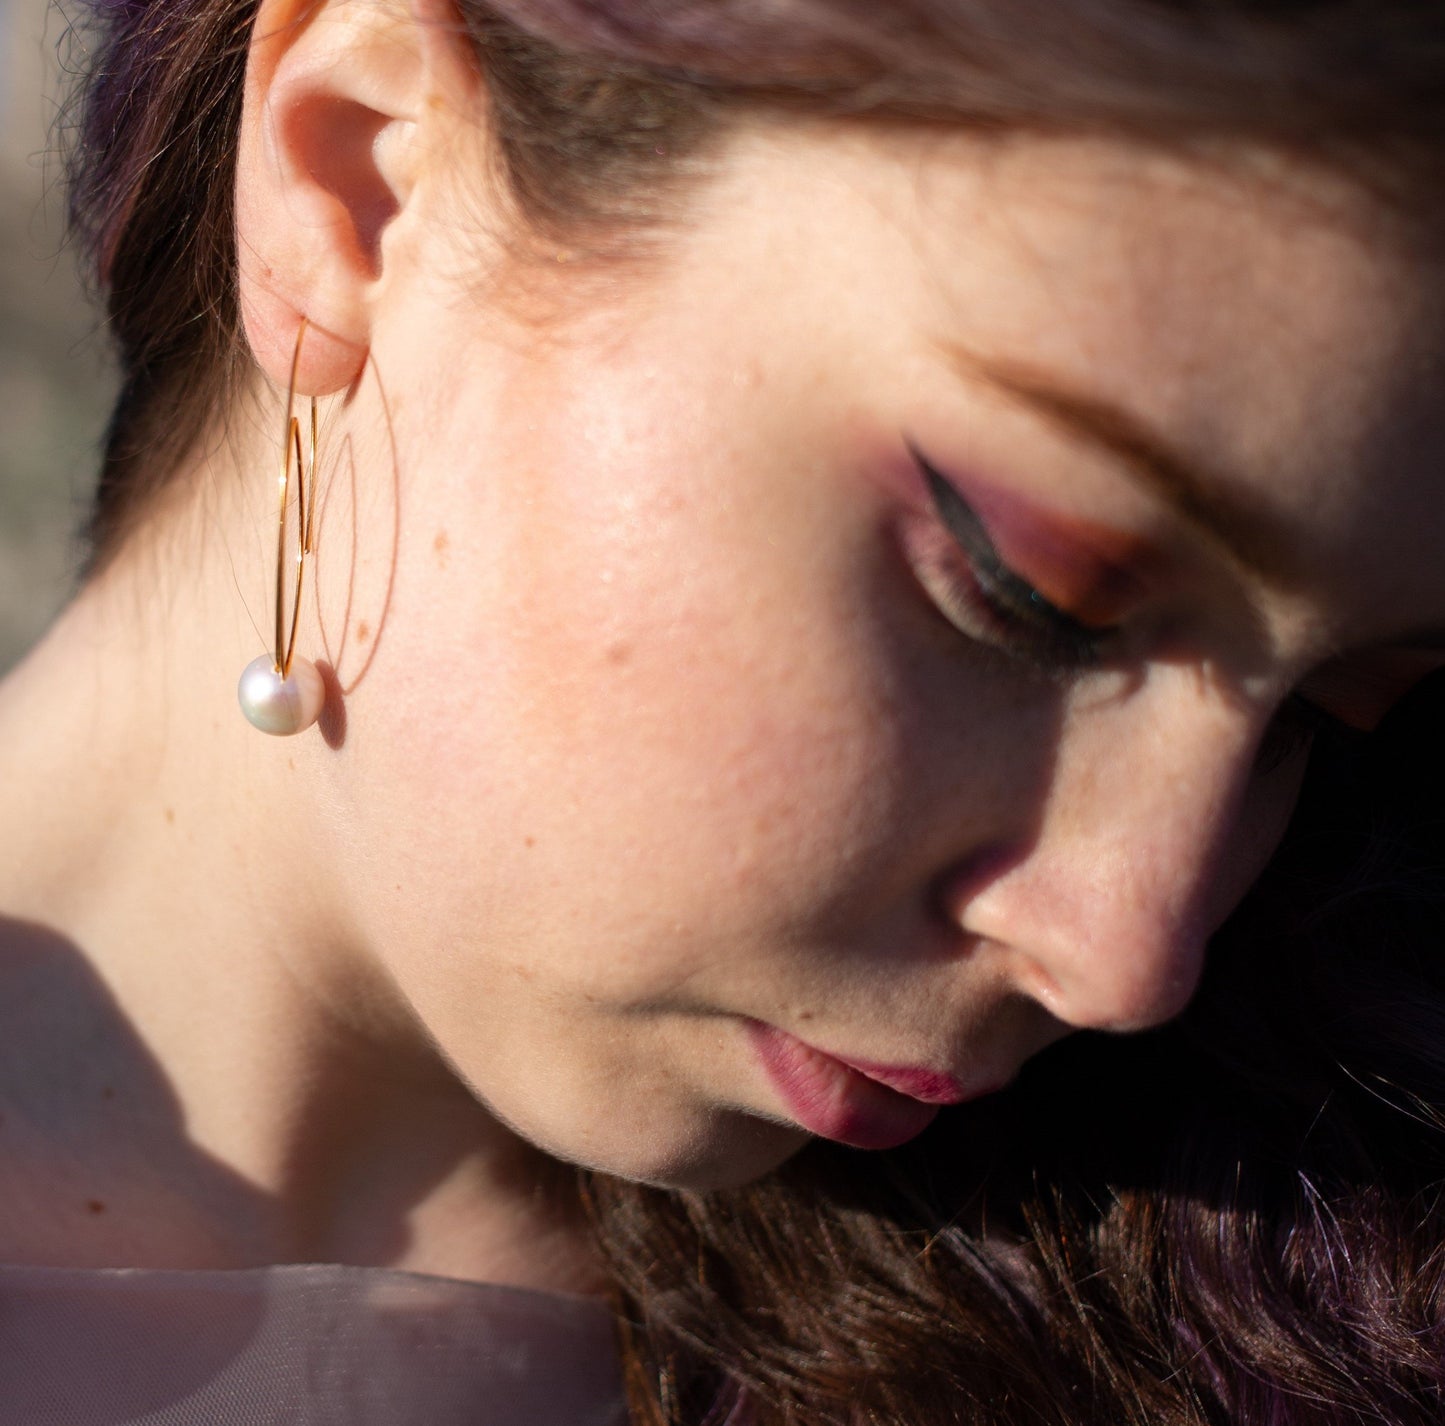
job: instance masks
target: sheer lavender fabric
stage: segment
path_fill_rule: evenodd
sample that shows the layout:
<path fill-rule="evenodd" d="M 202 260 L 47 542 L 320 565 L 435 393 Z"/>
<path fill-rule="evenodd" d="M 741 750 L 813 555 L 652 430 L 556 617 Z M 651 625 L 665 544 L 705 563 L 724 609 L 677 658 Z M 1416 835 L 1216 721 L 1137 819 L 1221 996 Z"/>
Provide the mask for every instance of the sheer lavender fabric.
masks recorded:
<path fill-rule="evenodd" d="M 0 1266 L 0 1426 L 355 1426 L 625 1426 L 626 1415 L 609 1311 L 595 1300 L 369 1268 L 305 1265 L 234 1271 L 85 1270 Z"/>

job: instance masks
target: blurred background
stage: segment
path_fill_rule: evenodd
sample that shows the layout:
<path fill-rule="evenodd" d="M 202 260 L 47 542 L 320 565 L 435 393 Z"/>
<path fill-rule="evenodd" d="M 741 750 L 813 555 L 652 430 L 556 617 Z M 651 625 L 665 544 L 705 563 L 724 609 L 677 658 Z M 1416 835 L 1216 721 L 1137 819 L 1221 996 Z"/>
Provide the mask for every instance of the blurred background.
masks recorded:
<path fill-rule="evenodd" d="M 42 0 L 0 0 L 0 672 L 9 667 L 38 635 L 71 591 L 79 550 L 74 536 L 89 498 L 111 387 L 99 324 L 79 287 L 72 256 L 63 246 L 63 207 L 57 122 L 66 86 L 57 54 L 67 28 L 66 14 Z"/>

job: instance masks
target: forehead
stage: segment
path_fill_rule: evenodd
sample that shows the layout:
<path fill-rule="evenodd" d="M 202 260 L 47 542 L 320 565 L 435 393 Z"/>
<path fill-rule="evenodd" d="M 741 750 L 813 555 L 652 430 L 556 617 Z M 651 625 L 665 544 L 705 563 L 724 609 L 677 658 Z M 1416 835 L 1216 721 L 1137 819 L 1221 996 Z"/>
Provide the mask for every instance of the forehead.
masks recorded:
<path fill-rule="evenodd" d="M 1036 368 L 1137 415 L 1231 491 L 1268 507 L 1305 544 L 1316 573 L 1347 560 L 1353 567 L 1355 605 L 1398 604 L 1411 593 L 1439 602 L 1445 424 L 1437 394 L 1444 374 L 1439 260 L 1406 242 L 1398 220 L 1341 177 L 1255 152 L 1224 151 L 1185 158 L 1118 141 L 1022 137 L 994 140 L 834 127 L 744 140 L 736 172 L 752 190 L 725 211 L 724 227 L 767 225 L 777 313 L 818 302 L 817 321 L 837 328 L 851 311 L 850 339 L 875 367 L 912 371 L 928 346 L 958 344 L 1007 364 Z"/>

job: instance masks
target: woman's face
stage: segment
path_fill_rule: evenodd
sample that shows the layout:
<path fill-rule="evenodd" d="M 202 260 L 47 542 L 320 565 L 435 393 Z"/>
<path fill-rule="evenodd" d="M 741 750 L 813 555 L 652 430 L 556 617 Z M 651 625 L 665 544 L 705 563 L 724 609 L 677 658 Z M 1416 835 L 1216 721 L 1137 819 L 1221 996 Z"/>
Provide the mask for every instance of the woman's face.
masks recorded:
<path fill-rule="evenodd" d="M 778 1164 L 814 1133 L 873 1148 L 910 1138 L 944 1102 L 1001 1087 L 1030 1055 L 1076 1028 L 1135 1031 L 1178 1013 L 1196 985 L 1207 939 L 1269 857 L 1291 808 L 1305 759 L 1296 702 L 1368 727 L 1426 665 L 1382 653 L 1445 627 L 1437 274 L 1405 260 L 1368 215 L 1297 172 L 1193 167 L 1112 145 L 761 126 L 742 131 L 661 255 L 604 276 L 546 278 L 564 314 L 531 326 L 478 282 L 477 194 L 422 183 L 386 233 L 368 376 L 331 431 L 350 463 L 322 535 L 323 615 L 343 684 L 369 659 L 346 704 L 347 741 L 331 763 L 351 940 L 383 964 L 447 1059 L 503 1121 L 553 1153 L 630 1176 L 688 1186 L 740 1181 Z M 359 488 L 352 564 L 344 497 Z"/>

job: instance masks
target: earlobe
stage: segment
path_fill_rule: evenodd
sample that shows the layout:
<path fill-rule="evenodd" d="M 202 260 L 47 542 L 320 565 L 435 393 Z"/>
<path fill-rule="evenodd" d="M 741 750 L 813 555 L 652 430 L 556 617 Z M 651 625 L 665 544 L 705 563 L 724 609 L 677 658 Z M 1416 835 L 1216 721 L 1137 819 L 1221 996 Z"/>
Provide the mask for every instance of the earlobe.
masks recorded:
<path fill-rule="evenodd" d="M 301 316 L 311 323 L 296 387 L 302 395 L 327 395 L 354 384 L 366 361 L 375 302 L 383 274 L 383 237 L 411 196 L 415 179 L 415 127 L 439 84 L 451 89 L 466 76 L 455 53 L 461 41 L 455 21 L 443 21 L 444 0 L 357 3 L 353 0 L 262 0 L 255 25 L 248 65 L 237 162 L 236 209 L 241 307 L 248 341 L 258 363 L 276 385 L 285 385 Z"/>

